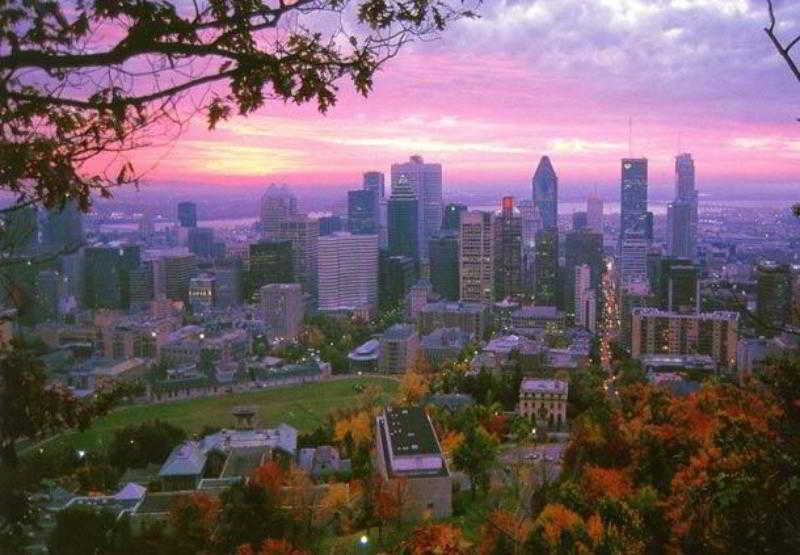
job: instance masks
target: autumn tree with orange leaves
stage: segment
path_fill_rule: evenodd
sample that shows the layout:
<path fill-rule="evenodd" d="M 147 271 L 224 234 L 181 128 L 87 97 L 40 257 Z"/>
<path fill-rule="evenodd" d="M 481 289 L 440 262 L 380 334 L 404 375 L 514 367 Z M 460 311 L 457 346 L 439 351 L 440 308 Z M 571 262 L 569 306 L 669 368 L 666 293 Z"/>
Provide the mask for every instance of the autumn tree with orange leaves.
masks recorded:
<path fill-rule="evenodd" d="M 800 552 L 800 478 L 800 360 L 795 356 L 765 363 L 762 384 L 707 384 L 698 392 L 686 397 L 674 397 L 668 390 L 640 384 L 621 389 L 619 404 L 601 411 L 587 411 L 576 420 L 561 483 L 550 493 L 528 543 L 538 549 L 639 553 L 664 551 L 717 553 L 734 552 L 765 553 Z"/>
<path fill-rule="evenodd" d="M 403 543 L 402 552 L 408 555 L 459 555 L 466 554 L 469 547 L 460 529 L 450 524 L 440 524 L 426 523 L 418 526 L 410 537 Z"/>

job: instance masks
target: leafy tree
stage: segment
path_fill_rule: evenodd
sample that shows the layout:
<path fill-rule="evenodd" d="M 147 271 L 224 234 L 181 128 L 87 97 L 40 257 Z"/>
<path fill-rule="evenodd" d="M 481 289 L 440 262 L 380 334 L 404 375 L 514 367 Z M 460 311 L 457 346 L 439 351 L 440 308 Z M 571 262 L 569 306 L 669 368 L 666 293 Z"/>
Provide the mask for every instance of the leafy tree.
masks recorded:
<path fill-rule="evenodd" d="M 182 3 L 163 0 L 94 0 L 67 4 L 42 0 L 13 0 L 0 7 L 0 69 L 4 94 L 0 96 L 0 123 L 2 127 L 0 189 L 12 192 L 22 205 L 38 201 L 51 208 L 73 198 L 86 210 L 93 191 L 108 197 L 110 187 L 136 181 L 136 171 L 123 154 L 146 144 L 155 136 L 170 134 L 196 112 L 205 112 L 209 128 L 235 113 L 250 114 L 272 99 L 299 104 L 314 102 L 323 113 L 336 103 L 339 79 L 349 78 L 358 92 L 365 96 L 372 90 L 374 73 L 412 39 L 432 37 L 456 19 L 473 15 L 463 1 L 452 4 L 443 0 L 300 0 L 293 2 L 222 0 Z M 112 173 L 87 171 L 87 162 L 107 157 L 108 153 L 124 156 Z M 331 13 L 351 20 L 350 32 L 328 22 Z M 207 95 L 188 96 L 192 90 L 206 90 Z M 101 32 L 114 27 L 114 33 Z"/>
<path fill-rule="evenodd" d="M 279 539 L 285 537 L 290 524 L 289 515 L 279 506 L 279 500 L 269 490 L 254 483 L 239 483 L 232 486 L 222 494 L 220 511 L 215 534 L 215 542 L 218 549 L 226 553 L 233 552 L 239 545 L 248 544 L 255 550 L 268 538 Z"/>
<path fill-rule="evenodd" d="M 117 538 L 122 537 L 130 537 L 129 523 L 127 519 L 118 520 L 113 512 L 86 505 L 75 505 L 57 513 L 55 519 L 55 526 L 47 542 L 49 552 L 61 555 L 84 555 L 88 553 L 96 553 L 113 554 L 122 552 L 125 548 Z"/>
<path fill-rule="evenodd" d="M 145 467 L 149 464 L 161 464 L 167 457 L 174 447 L 186 440 L 187 435 L 184 430 L 166 422 L 157 420 L 136 425 L 131 425 L 115 432 L 108 448 L 108 458 L 110 463 L 120 469 Z"/>
<path fill-rule="evenodd" d="M 101 384 L 95 394 L 87 399 L 79 399 L 63 386 L 49 384 L 43 364 L 38 357 L 19 340 L 13 340 L 11 348 L 0 350 L 0 461 L 2 465 L 13 470 L 18 466 L 17 442 L 22 439 L 37 439 L 44 435 L 72 428 L 83 430 L 87 428 L 95 416 L 105 414 L 118 402 L 136 390 L 134 386 L 112 383 Z"/>
<path fill-rule="evenodd" d="M 458 555 L 466 553 L 469 545 L 466 541 L 460 529 L 450 524 L 423 523 L 417 527 L 410 538 L 404 542 L 403 551 L 409 555 L 425 555 L 433 553 L 439 553 L 451 555 Z"/>
<path fill-rule="evenodd" d="M 178 498 L 170 509 L 169 516 L 169 521 L 172 531 L 170 540 L 167 544 L 174 555 L 191 555 L 208 551 L 212 545 L 212 534 L 220 508 L 220 501 L 203 492 L 196 492 L 189 496 Z"/>
<path fill-rule="evenodd" d="M 489 474 L 496 461 L 497 455 L 497 448 L 496 441 L 475 421 L 474 424 L 463 430 L 464 438 L 460 445 L 453 451 L 453 463 L 456 468 L 466 473 L 470 478 L 473 495 L 479 490 L 485 491 L 488 487 L 489 481 Z"/>
<path fill-rule="evenodd" d="M 89 493 L 94 491 L 109 492 L 118 486 L 119 474 L 111 465 L 100 463 L 87 463 L 79 467 L 75 473 L 74 476 L 78 483 L 80 491 Z"/>

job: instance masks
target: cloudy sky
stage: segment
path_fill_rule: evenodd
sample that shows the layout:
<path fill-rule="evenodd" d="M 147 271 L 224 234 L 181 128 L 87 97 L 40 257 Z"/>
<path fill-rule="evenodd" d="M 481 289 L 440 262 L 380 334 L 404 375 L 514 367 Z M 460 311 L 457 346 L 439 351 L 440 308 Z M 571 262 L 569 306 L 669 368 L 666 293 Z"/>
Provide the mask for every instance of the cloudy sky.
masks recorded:
<path fill-rule="evenodd" d="M 763 0 L 485 0 L 481 19 L 457 23 L 436 42 L 413 45 L 378 74 L 374 92 L 367 100 L 355 96 L 344 82 L 339 104 L 324 117 L 313 108 L 271 104 L 249 118 L 235 118 L 209 133 L 199 121 L 176 142 L 140 154 L 139 167 L 152 167 L 147 178 L 153 182 L 241 184 L 283 181 L 296 185 L 354 185 L 364 170 L 383 169 L 415 152 L 444 165 L 447 189 L 518 186 L 527 182 L 540 155 L 550 154 L 565 187 L 595 186 L 612 191 L 618 179 L 620 158 L 629 154 L 629 123 L 632 119 L 632 154 L 649 157 L 653 185 L 666 187 L 671 182 L 672 160 L 678 149 L 694 153 L 701 186 L 711 191 L 787 190 L 800 176 L 800 83 L 794 81 L 763 33 L 767 15 Z M 787 37 L 800 29 L 800 1 L 779 2 L 780 32 Z"/>

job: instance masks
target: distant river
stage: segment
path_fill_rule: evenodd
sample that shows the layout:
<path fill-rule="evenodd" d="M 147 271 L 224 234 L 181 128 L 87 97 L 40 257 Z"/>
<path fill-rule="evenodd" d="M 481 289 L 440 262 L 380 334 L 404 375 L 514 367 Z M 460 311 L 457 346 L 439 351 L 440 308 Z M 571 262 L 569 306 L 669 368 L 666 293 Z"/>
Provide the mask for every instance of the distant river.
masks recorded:
<path fill-rule="evenodd" d="M 755 209 L 779 208 L 783 206 L 789 207 L 798 200 L 758 200 L 754 201 L 742 200 L 738 201 L 734 200 L 729 201 L 707 200 L 700 199 L 700 208 L 702 213 L 704 207 L 750 208 Z M 198 227 L 226 230 L 251 226 L 258 220 L 254 216 L 245 218 L 239 218 L 204 220 L 198 221 Z M 138 223 L 107 223 L 99 225 L 100 231 L 134 231 L 138 229 Z M 575 212 L 586 210 L 585 202 L 559 202 L 559 215 L 569 215 Z M 665 216 L 667 211 L 667 201 L 651 201 L 648 208 L 657 216 Z M 620 202 L 605 202 L 604 209 L 604 214 L 618 214 L 620 210 Z M 499 209 L 499 205 L 486 205 L 470 206 L 471 209 L 486 211 Z M 162 229 L 176 224 L 173 222 L 155 222 L 156 229 Z"/>

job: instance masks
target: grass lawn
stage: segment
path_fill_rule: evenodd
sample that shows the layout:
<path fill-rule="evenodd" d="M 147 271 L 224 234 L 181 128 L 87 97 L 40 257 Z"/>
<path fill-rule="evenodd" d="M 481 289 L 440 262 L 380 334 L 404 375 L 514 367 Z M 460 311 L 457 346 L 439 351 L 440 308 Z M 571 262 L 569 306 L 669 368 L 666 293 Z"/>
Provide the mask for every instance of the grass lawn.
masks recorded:
<path fill-rule="evenodd" d="M 91 450 L 101 448 L 111 437 L 114 431 L 129 425 L 156 419 L 171 423 L 191 433 L 199 432 L 205 425 L 221 427 L 233 427 L 234 421 L 230 411 L 235 406 L 244 404 L 257 406 L 257 426 L 272 426 L 284 422 L 303 432 L 310 431 L 326 421 L 328 414 L 334 409 L 351 406 L 361 395 L 354 389 L 357 384 L 380 387 L 386 400 L 390 399 L 400 386 L 396 380 L 378 377 L 361 377 L 295 386 L 289 386 L 243 393 L 158 404 L 138 405 L 123 407 L 93 422 L 91 428 L 81 433 L 73 432 L 60 435 L 45 442 L 48 447 L 70 446 L 79 449 Z"/>

